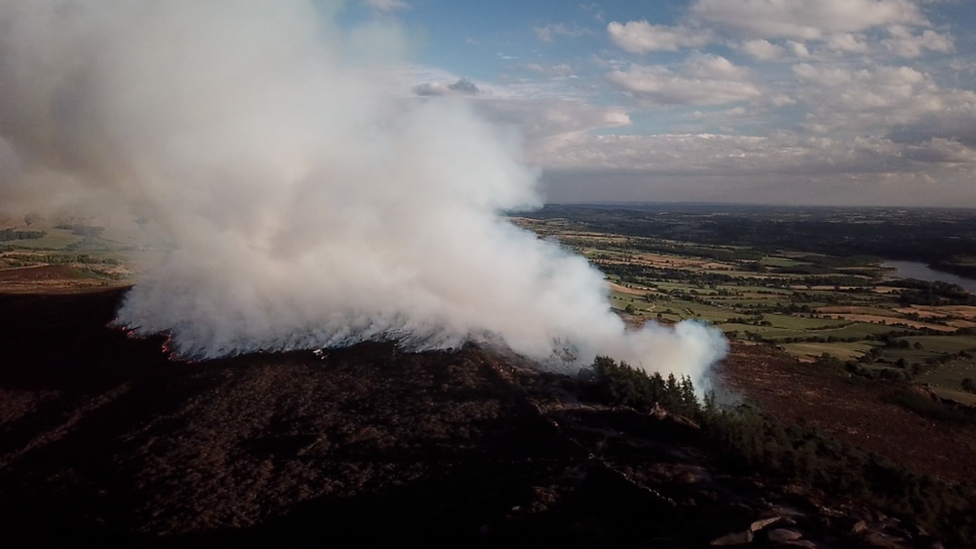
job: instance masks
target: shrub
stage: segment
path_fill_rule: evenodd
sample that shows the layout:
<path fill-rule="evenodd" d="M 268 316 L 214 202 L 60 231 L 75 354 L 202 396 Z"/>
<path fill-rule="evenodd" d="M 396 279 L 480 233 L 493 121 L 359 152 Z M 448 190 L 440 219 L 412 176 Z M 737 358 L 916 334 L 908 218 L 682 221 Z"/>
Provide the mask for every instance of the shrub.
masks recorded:
<path fill-rule="evenodd" d="M 961 383 L 962 388 L 964 391 L 976 394 L 976 385 L 972 378 L 964 378 Z"/>

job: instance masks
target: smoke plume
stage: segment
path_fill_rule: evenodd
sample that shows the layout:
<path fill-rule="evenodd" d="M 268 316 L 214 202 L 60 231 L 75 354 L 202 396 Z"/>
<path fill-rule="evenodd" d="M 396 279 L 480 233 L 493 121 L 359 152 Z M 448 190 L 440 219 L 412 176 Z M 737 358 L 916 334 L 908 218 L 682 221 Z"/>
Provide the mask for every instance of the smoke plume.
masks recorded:
<path fill-rule="evenodd" d="M 460 95 L 425 98 L 390 91 L 380 69 L 406 41 L 394 23 L 380 21 L 350 31 L 332 22 L 339 5 L 308 0 L 0 0 L 0 201 L 9 208 L 90 202 L 146 213 L 167 230 L 177 249 L 128 293 L 118 320 L 141 334 L 169 333 L 178 355 L 204 359 L 246 352 L 346 345 L 369 339 L 395 339 L 417 348 L 447 348 L 469 340 L 500 341 L 518 352 L 543 360 L 566 347 L 584 364 L 600 352 L 653 370 L 691 375 L 697 383 L 726 347 L 717 331 L 692 323 L 629 332 L 609 308 L 604 278 L 587 261 L 512 225 L 501 213 L 540 207 L 535 171 L 519 162 L 520 146 L 516 133 L 476 117 Z"/>

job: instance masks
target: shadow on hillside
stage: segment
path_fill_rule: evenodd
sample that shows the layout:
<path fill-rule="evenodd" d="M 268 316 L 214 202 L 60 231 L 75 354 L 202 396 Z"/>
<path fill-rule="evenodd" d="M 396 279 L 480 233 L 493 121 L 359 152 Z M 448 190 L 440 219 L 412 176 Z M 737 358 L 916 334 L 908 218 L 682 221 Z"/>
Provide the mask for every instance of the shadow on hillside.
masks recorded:
<path fill-rule="evenodd" d="M 107 328 L 125 290 L 55 295 L 0 295 L 0 513 L 6 538 L 33 545 L 100 543 L 181 547 L 294 545 L 310 541 L 336 546 L 395 547 L 415 544 L 461 546 L 618 546 L 670 535 L 661 508 L 628 486 L 616 485 L 526 403 L 524 395 L 500 378 L 486 352 L 472 345 L 453 352 L 400 353 L 393 344 L 371 343 L 329 352 L 323 361 L 306 352 L 252 355 L 193 364 L 170 361 L 162 351 L 162 338 L 131 339 L 123 331 Z"/>

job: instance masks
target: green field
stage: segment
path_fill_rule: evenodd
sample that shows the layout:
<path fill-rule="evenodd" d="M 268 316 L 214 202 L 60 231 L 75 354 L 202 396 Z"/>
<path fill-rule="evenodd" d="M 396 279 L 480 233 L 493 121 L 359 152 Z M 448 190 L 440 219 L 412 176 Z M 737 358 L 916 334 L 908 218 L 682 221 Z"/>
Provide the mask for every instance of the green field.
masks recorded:
<path fill-rule="evenodd" d="M 839 339 L 847 339 L 854 338 L 863 339 L 869 337 L 879 336 L 893 332 L 914 331 L 899 327 L 862 322 L 857 322 L 850 325 L 830 330 L 822 330 L 817 334 L 826 337 L 832 336 Z"/>
<path fill-rule="evenodd" d="M 923 350 L 907 349 L 886 349 L 884 355 L 886 359 L 893 361 L 904 359 L 907 364 L 924 364 L 927 360 L 934 359 L 938 359 L 942 354 Z"/>
<path fill-rule="evenodd" d="M 760 264 L 766 267 L 795 267 L 799 266 L 812 265 L 812 263 L 807 262 L 780 256 L 767 256 L 760 259 Z"/>
<path fill-rule="evenodd" d="M 772 323 L 773 327 L 800 331 L 813 330 L 817 331 L 838 328 L 847 325 L 849 321 L 834 320 L 819 318 L 810 318 L 773 314 L 765 314 L 764 319 Z"/>
<path fill-rule="evenodd" d="M 874 345 L 862 342 L 842 343 L 795 343 L 785 344 L 781 346 L 784 350 L 797 357 L 817 357 L 825 353 L 836 357 L 844 361 L 856 359 L 869 351 Z"/>
<path fill-rule="evenodd" d="M 976 406 L 976 395 L 959 390 L 951 389 L 939 386 L 933 386 L 932 389 L 940 398 L 947 399 L 971 406 Z"/>
<path fill-rule="evenodd" d="M 976 359 L 957 359 L 926 372 L 919 377 L 919 381 L 936 386 L 954 390 L 961 390 L 961 381 L 966 378 L 976 380 Z"/>
<path fill-rule="evenodd" d="M 771 327 L 734 323 L 724 323 L 717 326 L 720 329 L 725 332 L 730 332 L 735 331 L 741 334 L 748 332 L 757 333 L 765 335 L 766 333 L 782 331 L 772 327 Z"/>
<path fill-rule="evenodd" d="M 959 336 L 919 336 L 900 338 L 908 341 L 913 347 L 915 343 L 921 344 L 923 349 L 934 352 L 954 354 L 963 351 L 976 350 L 976 336 L 957 335 Z"/>
<path fill-rule="evenodd" d="M 43 237 L 39 239 L 17 240 L 11 241 L 4 243 L 21 248 L 32 249 L 60 250 L 65 247 L 80 241 L 82 237 L 75 235 L 70 230 L 53 228 L 44 230 L 48 233 Z"/>

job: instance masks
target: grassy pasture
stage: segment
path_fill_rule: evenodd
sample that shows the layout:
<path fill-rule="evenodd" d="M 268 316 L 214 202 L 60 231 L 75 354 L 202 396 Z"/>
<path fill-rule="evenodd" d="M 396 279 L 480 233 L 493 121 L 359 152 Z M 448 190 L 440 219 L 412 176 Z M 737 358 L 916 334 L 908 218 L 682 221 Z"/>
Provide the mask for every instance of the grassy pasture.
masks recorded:
<path fill-rule="evenodd" d="M 742 286 L 722 286 L 725 288 L 732 291 L 743 293 L 747 295 L 770 296 L 779 296 L 788 297 L 792 296 L 793 290 L 783 288 L 749 285 L 744 285 Z"/>
<path fill-rule="evenodd" d="M 715 298 L 711 300 L 726 307 L 734 309 L 745 310 L 768 307 L 779 307 L 791 305 L 791 301 L 783 299 L 755 299 Z"/>
<path fill-rule="evenodd" d="M 809 337 L 811 333 L 800 330 L 790 330 L 773 328 L 772 330 L 762 333 L 762 336 L 767 339 L 780 340 L 797 337 Z"/>
<path fill-rule="evenodd" d="M 976 349 L 976 336 L 913 336 L 911 337 L 899 338 L 907 341 L 911 344 L 919 343 L 923 346 L 924 350 L 940 353 L 953 354 L 966 350 L 972 350 Z"/>
<path fill-rule="evenodd" d="M 675 323 L 693 319 L 693 317 L 684 316 L 676 314 L 662 314 L 660 319 L 671 322 Z M 650 320 L 654 320 L 658 318 L 655 313 Z"/>
<path fill-rule="evenodd" d="M 679 291 L 689 293 L 693 290 L 703 295 L 715 293 L 714 291 L 708 288 L 703 288 L 695 284 L 676 282 L 654 282 L 654 284 L 661 292 Z"/>
<path fill-rule="evenodd" d="M 740 270 L 735 269 L 728 271 L 724 271 L 721 273 L 735 278 L 744 282 L 748 282 L 754 284 L 761 284 L 763 280 L 785 278 L 790 278 L 790 275 L 782 274 L 764 274 L 749 270 Z"/>
<path fill-rule="evenodd" d="M 665 303 L 648 303 L 639 299 L 632 303 L 627 300 L 616 300 L 612 303 L 618 308 L 622 309 L 631 303 L 638 310 L 642 309 L 654 316 L 661 314 L 663 318 L 675 321 L 689 319 L 695 319 L 712 323 L 718 323 L 723 322 L 733 316 L 737 316 L 734 312 L 718 308 L 701 305 L 693 302 L 677 301 L 672 301 Z"/>
<path fill-rule="evenodd" d="M 783 257 L 798 259 L 806 257 L 808 258 L 827 257 L 823 254 L 811 252 L 807 252 L 784 250 L 779 250 L 777 254 Z"/>
<path fill-rule="evenodd" d="M 721 296 L 717 296 L 713 298 L 713 301 L 731 307 L 739 307 L 748 308 L 775 305 L 788 302 L 772 299 L 755 299 Z"/>
<path fill-rule="evenodd" d="M 939 359 L 943 354 L 923 350 L 907 349 L 895 349 L 887 348 L 884 353 L 884 358 L 894 361 L 903 359 L 909 364 L 919 363 L 923 365 L 927 359 Z"/>
<path fill-rule="evenodd" d="M 611 306 L 622 309 L 633 302 L 635 307 L 639 306 L 637 302 L 640 301 L 646 304 L 646 301 L 635 296 L 614 291 L 610 294 Z"/>
<path fill-rule="evenodd" d="M 40 239 L 15 240 L 4 243 L 27 249 L 35 249 L 58 250 L 80 241 L 82 237 L 75 235 L 69 230 L 52 228 L 44 230 L 48 233 Z"/>
<path fill-rule="evenodd" d="M 802 360 L 809 360 L 817 357 L 825 353 L 836 357 L 842 360 L 853 360 L 868 352 L 873 347 L 870 343 L 860 342 L 816 343 L 792 343 L 781 345 L 782 348 L 791 354 Z"/>
<path fill-rule="evenodd" d="M 972 406 L 976 406 L 976 395 L 959 390 L 933 385 L 932 389 L 934 393 L 941 398 L 952 400 L 964 404 Z"/>
<path fill-rule="evenodd" d="M 787 257 L 779 256 L 767 256 L 760 259 L 760 264 L 766 267 L 794 267 L 808 265 L 812 265 L 812 263 L 801 261 Z"/>
<path fill-rule="evenodd" d="M 909 329 L 921 329 L 926 328 L 949 333 L 954 332 L 956 328 L 949 326 L 939 324 L 913 321 L 908 319 L 886 316 L 851 314 L 840 314 L 838 315 L 827 315 L 825 316 L 843 319 L 848 321 L 878 324 L 884 326 L 892 326 L 902 330 Z"/>
<path fill-rule="evenodd" d="M 961 381 L 966 378 L 970 378 L 976 381 L 976 359 L 956 359 L 924 373 L 919 377 L 919 381 L 930 384 L 936 387 L 940 387 L 956 391 L 961 391 Z"/>
<path fill-rule="evenodd" d="M 716 326 L 724 332 L 729 332 L 736 331 L 743 335 L 746 332 L 751 332 L 761 334 L 765 336 L 766 333 L 780 331 L 774 328 L 763 326 L 756 326 L 747 324 L 733 323 L 724 323 Z"/>
<path fill-rule="evenodd" d="M 790 330 L 819 330 L 825 328 L 829 329 L 842 327 L 851 323 L 845 321 L 820 318 L 809 318 L 778 314 L 765 314 L 764 319 L 772 323 L 772 327 Z"/>
<path fill-rule="evenodd" d="M 704 319 L 713 322 L 723 322 L 733 317 L 737 317 L 741 315 L 731 310 L 684 300 L 673 300 L 665 308 L 669 307 L 676 310 L 679 308 L 686 314 L 700 315 Z"/>
<path fill-rule="evenodd" d="M 829 306 L 817 308 L 816 312 L 829 315 L 844 314 L 853 314 L 870 315 L 901 318 L 902 315 L 892 309 L 877 306 L 855 305 L 850 306 Z"/>
<path fill-rule="evenodd" d="M 826 337 L 832 336 L 842 339 L 856 338 L 861 339 L 871 336 L 877 336 L 897 331 L 905 331 L 905 328 L 868 323 L 859 322 L 835 329 L 817 331 L 814 335 Z"/>

